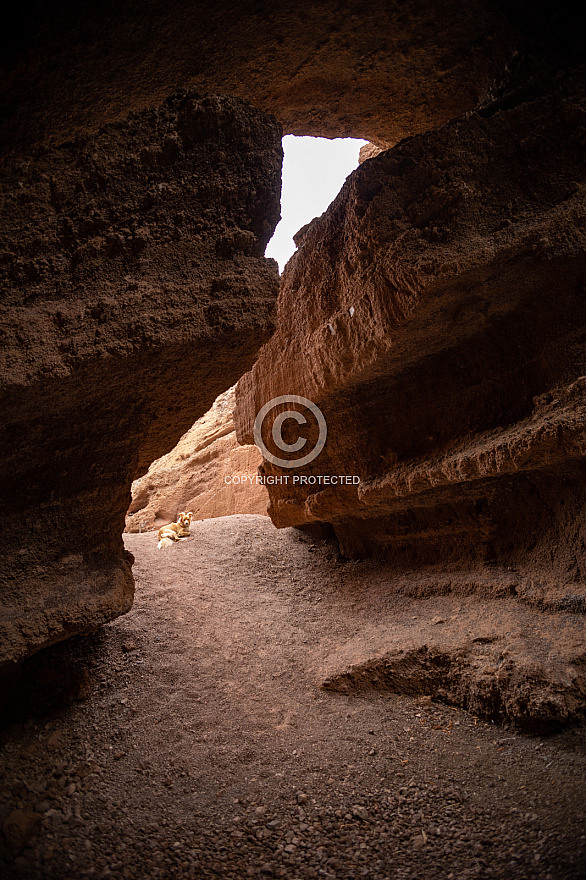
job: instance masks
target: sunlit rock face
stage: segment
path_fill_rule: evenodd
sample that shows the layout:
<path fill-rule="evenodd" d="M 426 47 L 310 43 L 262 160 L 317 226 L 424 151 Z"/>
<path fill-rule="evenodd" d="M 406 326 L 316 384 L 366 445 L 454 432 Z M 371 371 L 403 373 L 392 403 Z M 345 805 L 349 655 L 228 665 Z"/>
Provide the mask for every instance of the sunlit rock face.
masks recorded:
<path fill-rule="evenodd" d="M 357 486 L 269 484 L 270 515 L 277 526 L 331 522 L 346 555 L 380 554 L 408 567 L 498 564 L 519 570 L 518 589 L 562 588 L 569 593 L 585 578 L 586 331 L 584 162 L 586 127 L 584 76 L 567 74 L 556 78 L 549 92 L 493 112 L 475 114 L 409 140 L 365 162 L 353 173 L 328 211 L 311 223 L 284 273 L 279 300 L 277 332 L 264 347 L 255 366 L 237 385 L 236 425 L 240 441 L 251 443 L 255 416 L 267 401 L 284 394 L 300 395 L 320 405 L 329 431 L 324 451 L 298 474 L 360 476 Z M 289 444 L 300 434 L 313 442 L 316 427 L 289 425 Z M 265 461 L 263 471 L 272 476 L 296 473 Z"/>
<path fill-rule="evenodd" d="M 218 397 L 209 411 L 188 430 L 171 452 L 154 462 L 145 475 L 132 484 L 132 499 L 126 519 L 126 532 L 141 532 L 159 528 L 166 523 L 175 521 L 179 511 L 192 511 L 194 521 L 238 514 L 251 514 L 266 515 L 269 495 L 256 474 L 263 457 L 255 445 L 241 446 L 237 442 L 233 417 L 235 386 Z"/>
<path fill-rule="evenodd" d="M 146 471 L 153 460 L 171 449 L 179 438 L 249 366 L 271 331 L 279 278 L 274 263 L 262 255 L 278 219 L 282 153 L 280 125 L 271 117 L 240 100 L 181 93 L 157 109 L 134 114 L 92 136 L 12 162 L 2 173 L 2 287 L 0 395 L 2 413 L 0 610 L 1 662 L 15 659 L 75 632 L 89 630 L 130 608 L 133 592 L 130 555 L 123 550 L 122 534 L 132 481 Z"/>

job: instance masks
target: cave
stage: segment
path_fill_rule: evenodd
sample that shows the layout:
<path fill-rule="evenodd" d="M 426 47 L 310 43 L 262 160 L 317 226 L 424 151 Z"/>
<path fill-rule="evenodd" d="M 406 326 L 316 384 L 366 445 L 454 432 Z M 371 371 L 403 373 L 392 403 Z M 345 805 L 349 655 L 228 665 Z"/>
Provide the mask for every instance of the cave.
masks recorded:
<path fill-rule="evenodd" d="M 3 35 L 1 74 L 1 467 L 0 662 L 7 717 L 1 761 L 5 776 L 0 856 L 8 876 L 394 878 L 432 876 L 436 866 L 455 877 L 581 878 L 584 841 L 579 832 L 579 768 L 584 766 L 586 505 L 586 381 L 584 167 L 586 136 L 583 13 L 559 3 L 324 0 L 318 3 L 68 2 L 23 5 Z M 327 208 L 296 231 L 294 254 L 282 269 L 265 252 L 279 219 L 284 135 L 361 139 L 361 160 Z M 195 501 L 189 539 L 158 552 L 155 532 Z M 135 773 L 147 806 L 127 812 L 111 785 L 130 791 Z M 462 854 L 453 826 L 468 804 L 470 853 Z M 433 745 L 434 733 L 458 743 L 466 770 Z M 479 770 L 485 807 L 472 788 L 474 754 L 497 747 Z M 541 777 L 541 753 L 557 766 L 566 791 Z M 247 707 L 229 739 L 214 738 L 233 718 L 240 692 Z M 429 731 L 430 771 L 413 754 Z M 159 657 L 158 680 L 147 687 L 142 672 Z M 113 702 L 132 730 L 125 746 Z M 431 819 L 445 793 L 450 806 L 440 822 Z M 344 733 L 330 754 L 327 725 Z M 141 685 L 143 703 L 121 692 Z M 502 831 L 513 798 L 513 832 Z M 190 491 L 168 474 L 182 468 Z M 118 734 L 110 742 L 105 732 L 110 714 Z M 153 859 L 135 855 L 153 839 Z M 157 813 L 156 774 L 166 805 Z M 200 669 L 201 682 L 186 685 L 190 669 Z M 91 799 L 103 782 L 105 809 Z M 250 487 L 229 477 L 250 474 Z"/>

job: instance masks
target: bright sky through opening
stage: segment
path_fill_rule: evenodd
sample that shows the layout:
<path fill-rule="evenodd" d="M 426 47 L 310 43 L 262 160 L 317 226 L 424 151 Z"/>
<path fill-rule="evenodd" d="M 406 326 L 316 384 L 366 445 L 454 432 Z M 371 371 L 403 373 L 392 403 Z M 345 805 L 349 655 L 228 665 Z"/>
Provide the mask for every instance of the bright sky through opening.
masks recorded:
<path fill-rule="evenodd" d="M 325 211 L 339 192 L 346 178 L 358 165 L 359 150 L 367 141 L 352 139 L 329 139 L 309 137 L 298 137 L 290 135 L 283 138 L 284 157 L 282 180 L 281 212 L 282 218 L 266 250 L 266 256 L 276 259 L 282 272 L 285 264 L 296 249 L 292 237 L 300 228 Z"/>

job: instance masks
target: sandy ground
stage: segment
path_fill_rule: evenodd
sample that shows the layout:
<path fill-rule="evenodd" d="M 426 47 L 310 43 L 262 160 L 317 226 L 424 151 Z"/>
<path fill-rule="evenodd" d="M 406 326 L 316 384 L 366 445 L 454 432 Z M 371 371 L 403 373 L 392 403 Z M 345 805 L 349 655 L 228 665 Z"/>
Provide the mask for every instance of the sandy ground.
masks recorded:
<path fill-rule="evenodd" d="M 192 524 L 191 539 L 159 552 L 154 533 L 124 536 L 127 548 L 135 555 L 136 596 L 133 611 L 89 637 L 73 639 L 31 658 L 15 681 L 5 683 L 13 698 L 0 739 L 2 837 L 0 867 L 3 877 L 214 878 L 220 877 L 349 878 L 493 878 L 569 880 L 586 876 L 585 786 L 585 728 L 576 727 L 548 736 L 527 736 L 442 703 L 371 687 L 334 693 L 320 686 L 348 667 L 380 656 L 397 644 L 418 646 L 443 627 L 443 641 L 457 644 L 464 634 L 484 645 L 487 631 L 505 625 L 505 600 L 450 595 L 421 598 L 393 593 L 387 575 L 372 565 L 342 562 L 332 546 L 291 529 L 276 531 L 266 517 L 236 516 Z M 514 626 L 546 631 L 553 619 L 525 606 L 515 610 Z"/>

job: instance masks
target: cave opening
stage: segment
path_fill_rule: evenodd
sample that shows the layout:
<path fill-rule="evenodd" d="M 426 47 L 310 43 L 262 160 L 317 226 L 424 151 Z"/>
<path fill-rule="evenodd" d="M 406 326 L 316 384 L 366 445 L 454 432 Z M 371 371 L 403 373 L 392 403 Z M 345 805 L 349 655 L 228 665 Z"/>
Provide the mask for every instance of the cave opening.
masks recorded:
<path fill-rule="evenodd" d="M 301 137 L 287 134 L 283 139 L 284 156 L 282 174 L 281 209 L 282 218 L 266 250 L 266 256 L 276 259 L 281 273 L 296 248 L 293 237 L 302 227 L 324 212 L 337 196 L 346 178 L 359 165 L 359 151 L 368 141 L 350 138 Z"/>

